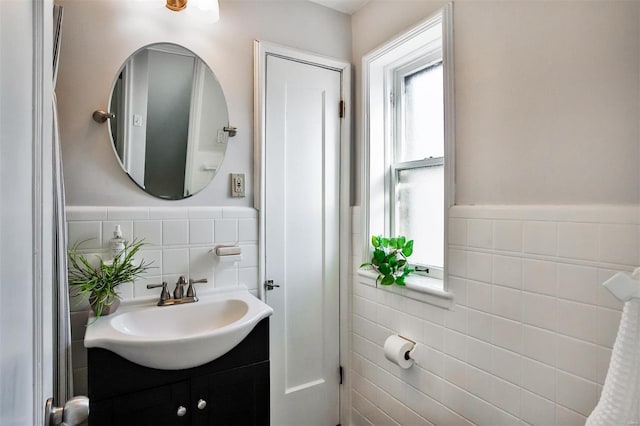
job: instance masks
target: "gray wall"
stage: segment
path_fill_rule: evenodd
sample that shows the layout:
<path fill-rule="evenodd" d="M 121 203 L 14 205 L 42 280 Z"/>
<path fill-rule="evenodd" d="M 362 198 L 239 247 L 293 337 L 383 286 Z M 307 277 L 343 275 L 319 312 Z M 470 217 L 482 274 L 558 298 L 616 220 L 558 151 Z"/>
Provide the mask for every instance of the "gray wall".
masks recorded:
<path fill-rule="evenodd" d="M 640 202 L 639 155 L 639 74 L 640 4 L 636 2 L 524 2 L 456 1 L 454 5 L 456 118 L 456 204 L 548 204 L 635 203 Z M 353 62 L 359 67 L 363 55 L 441 7 L 444 2 L 402 1 L 374 1 L 355 13 L 352 19 Z M 361 100 L 359 69 L 356 99 Z"/>
<path fill-rule="evenodd" d="M 133 205 L 137 206 L 170 205 L 196 205 L 209 206 L 222 205 L 251 206 L 253 193 L 253 39 L 261 39 L 349 61 L 351 57 L 351 32 L 349 16 L 306 1 L 254 1 L 220 0 L 220 20 L 216 23 L 202 22 L 189 13 L 174 13 L 165 8 L 161 2 L 129 2 L 60 0 L 65 9 L 62 53 L 57 90 L 59 102 L 67 200 L 67 205 Z M 239 128 L 238 135 L 230 140 L 226 157 L 218 174 L 207 188 L 187 200 L 170 202 L 156 199 L 144 193 L 123 173 L 111 147 L 106 125 L 99 125 L 91 120 L 91 112 L 106 107 L 112 83 L 117 71 L 128 56 L 142 46 L 155 42 L 174 42 L 194 51 L 211 67 L 221 84 L 228 102 L 230 123 Z M 229 176 L 232 171 L 246 173 L 247 197 L 238 199 L 229 198 Z"/>

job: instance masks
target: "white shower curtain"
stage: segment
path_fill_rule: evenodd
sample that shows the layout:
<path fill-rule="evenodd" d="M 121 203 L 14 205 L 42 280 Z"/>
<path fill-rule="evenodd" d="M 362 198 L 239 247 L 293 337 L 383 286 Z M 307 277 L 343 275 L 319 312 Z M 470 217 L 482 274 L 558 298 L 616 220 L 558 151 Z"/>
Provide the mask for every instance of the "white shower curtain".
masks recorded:
<path fill-rule="evenodd" d="M 63 403 L 73 396 L 70 319 L 68 281 L 67 282 L 66 226 L 64 189 L 56 97 L 54 90 L 53 96 L 53 174 L 53 207 L 54 245 L 53 249 L 54 291 L 54 314 L 57 322 L 55 331 L 54 344 L 57 349 L 54 368 L 54 402 Z M 53 86 L 55 90 L 56 83 L 61 39 L 62 7 L 54 4 L 53 71 Z"/>

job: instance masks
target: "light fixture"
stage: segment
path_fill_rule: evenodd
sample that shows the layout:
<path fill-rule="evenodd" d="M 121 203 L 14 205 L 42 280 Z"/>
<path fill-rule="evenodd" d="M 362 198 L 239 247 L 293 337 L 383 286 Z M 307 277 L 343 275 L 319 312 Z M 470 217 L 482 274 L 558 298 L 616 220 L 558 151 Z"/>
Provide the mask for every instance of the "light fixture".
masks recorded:
<path fill-rule="evenodd" d="M 170 10 L 177 11 L 183 10 L 186 6 L 187 4 L 187 0 L 166 0 L 166 7 L 170 9 Z"/>
<path fill-rule="evenodd" d="M 219 9 L 218 0 L 191 0 L 191 4 L 204 13 L 208 16 L 210 20 L 217 21 L 219 16 Z M 166 0 L 166 7 L 173 11 L 181 11 L 187 7 L 188 0 Z"/>

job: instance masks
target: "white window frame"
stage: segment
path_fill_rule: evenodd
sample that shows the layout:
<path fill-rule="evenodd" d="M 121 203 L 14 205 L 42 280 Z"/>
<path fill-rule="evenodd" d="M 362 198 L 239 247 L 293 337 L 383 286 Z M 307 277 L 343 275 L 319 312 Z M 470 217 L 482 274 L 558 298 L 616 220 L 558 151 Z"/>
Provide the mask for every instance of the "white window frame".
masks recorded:
<path fill-rule="evenodd" d="M 388 101 L 396 83 L 395 73 L 408 72 L 435 62 L 435 58 L 429 54 L 440 49 L 443 63 L 444 129 L 444 170 L 445 178 L 444 201 L 444 272 L 431 277 L 414 274 L 407 277 L 406 288 L 395 286 L 383 286 L 387 290 L 401 293 L 408 297 L 447 307 L 451 305 L 453 296 L 447 289 L 447 251 L 448 211 L 454 202 L 455 183 L 454 114 L 453 67 L 453 5 L 450 3 L 436 13 L 401 35 L 386 43 L 363 57 L 362 67 L 363 71 L 363 184 L 364 188 L 362 200 L 363 252 L 363 261 L 367 261 L 371 254 L 371 235 L 383 234 L 389 236 L 393 230 L 393 189 L 395 176 L 399 167 L 424 166 L 425 160 L 392 165 L 394 145 L 388 142 L 395 136 L 393 132 L 400 131 L 393 123 L 398 119 L 396 109 L 391 107 Z M 359 270 L 360 282 L 376 285 L 375 276 L 371 271 Z M 442 45 L 434 48 L 434 43 Z"/>

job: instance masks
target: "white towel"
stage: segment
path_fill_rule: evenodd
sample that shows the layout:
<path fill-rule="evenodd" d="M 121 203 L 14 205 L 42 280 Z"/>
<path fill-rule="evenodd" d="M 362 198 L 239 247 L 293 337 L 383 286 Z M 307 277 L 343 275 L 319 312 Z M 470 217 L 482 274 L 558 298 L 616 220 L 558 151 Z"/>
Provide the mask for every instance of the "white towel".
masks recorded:
<path fill-rule="evenodd" d="M 596 407 L 588 418 L 585 426 L 617 426 L 636 425 L 640 424 L 640 356 L 640 300 L 636 299 L 629 300 L 625 303 L 621 320 L 602 394 Z"/>

